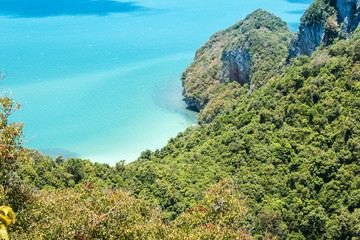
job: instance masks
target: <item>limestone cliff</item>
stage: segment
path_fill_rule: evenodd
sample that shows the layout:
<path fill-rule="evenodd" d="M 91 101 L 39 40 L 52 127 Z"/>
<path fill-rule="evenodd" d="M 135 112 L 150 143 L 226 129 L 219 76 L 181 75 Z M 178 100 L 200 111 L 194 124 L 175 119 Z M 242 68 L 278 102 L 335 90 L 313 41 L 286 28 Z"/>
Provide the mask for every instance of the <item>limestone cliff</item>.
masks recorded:
<path fill-rule="evenodd" d="M 224 52 L 221 59 L 223 63 L 223 66 L 221 80 L 223 81 L 227 78 L 232 82 L 237 82 L 242 85 L 246 84 L 250 85 L 250 78 L 252 66 L 251 56 L 246 50 L 239 48 L 234 48 L 227 52 Z"/>
<path fill-rule="evenodd" d="M 310 25 L 308 26 L 302 23 L 299 27 L 299 33 L 295 35 L 289 50 L 289 54 L 291 58 L 292 58 L 300 54 L 301 55 L 305 55 L 309 56 L 315 51 L 318 46 L 320 46 L 323 40 L 324 36 L 323 31 L 324 33 L 324 26 L 321 24 L 315 23 L 317 24 Z"/>
<path fill-rule="evenodd" d="M 357 28 L 359 24 L 360 0 L 337 0 L 336 3 L 336 7 L 338 14 L 338 19 L 340 23 L 344 23 L 343 30 L 347 34 L 351 33 Z"/>
<path fill-rule="evenodd" d="M 289 44 L 292 34 L 285 23 L 281 19 L 266 11 L 259 9 L 254 12 L 228 29 L 219 32 L 215 34 L 196 52 L 194 61 L 186 70 L 182 76 L 184 98 L 189 107 L 199 110 L 199 122 L 210 122 L 217 114 L 231 109 L 233 104 L 240 98 L 244 98 L 248 93 L 261 86 L 275 74 L 276 74 L 280 65 L 287 57 Z"/>
<path fill-rule="evenodd" d="M 289 57 L 293 58 L 298 54 L 311 56 L 312 53 L 323 43 L 327 45 L 331 44 L 335 38 L 343 38 L 347 39 L 358 26 L 359 24 L 360 0 L 316 0 L 303 15 L 299 28 L 299 32 L 295 36 L 289 50 Z"/>

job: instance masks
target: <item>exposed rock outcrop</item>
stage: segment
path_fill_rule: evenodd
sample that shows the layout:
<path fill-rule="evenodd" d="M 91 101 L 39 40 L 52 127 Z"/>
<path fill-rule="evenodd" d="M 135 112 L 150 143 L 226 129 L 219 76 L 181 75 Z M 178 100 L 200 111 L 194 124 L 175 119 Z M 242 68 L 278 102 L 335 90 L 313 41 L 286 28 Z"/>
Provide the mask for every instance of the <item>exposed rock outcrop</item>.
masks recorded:
<path fill-rule="evenodd" d="M 336 3 L 336 7 L 338 14 L 338 19 L 339 23 L 344 23 L 343 29 L 344 33 L 349 34 L 355 30 L 358 27 L 359 23 L 360 2 L 360 0 L 337 0 Z"/>
<path fill-rule="evenodd" d="M 359 26 L 360 18 L 359 14 L 360 12 L 360 0 L 316 0 L 305 13 L 301 20 L 301 23 L 299 27 L 299 31 L 295 36 L 289 50 L 289 57 L 292 58 L 300 54 L 303 55 L 311 56 L 314 51 L 323 43 L 327 45 L 331 44 L 335 38 L 348 38 L 355 29 Z"/>
<path fill-rule="evenodd" d="M 324 36 L 324 26 L 321 24 L 315 24 L 308 26 L 304 25 L 306 24 L 301 24 L 299 28 L 299 33 L 295 35 L 295 36 L 290 47 L 289 52 L 290 57 L 292 58 L 300 54 L 301 55 L 306 55 L 310 56 L 315 50 L 318 46 L 320 46 L 323 40 Z"/>
<path fill-rule="evenodd" d="M 251 58 L 249 53 L 247 51 L 240 48 L 236 48 L 238 49 L 233 49 L 228 52 L 223 53 L 222 58 L 223 65 L 222 82 L 227 77 L 230 81 L 231 82 L 235 81 L 241 84 L 241 85 L 248 84 L 250 85 L 250 78 L 252 66 Z"/>

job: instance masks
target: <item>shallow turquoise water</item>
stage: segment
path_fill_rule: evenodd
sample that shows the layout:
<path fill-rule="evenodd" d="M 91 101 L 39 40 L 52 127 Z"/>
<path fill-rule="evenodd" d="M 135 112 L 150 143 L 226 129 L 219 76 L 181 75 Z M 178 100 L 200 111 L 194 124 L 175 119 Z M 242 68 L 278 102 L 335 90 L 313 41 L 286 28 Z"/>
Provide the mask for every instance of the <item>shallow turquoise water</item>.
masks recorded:
<path fill-rule="evenodd" d="M 57 5 L 58 1 L 44 0 L 28 0 L 33 4 L 12 6 L 19 0 L 1 0 L 0 5 L 0 23 L 3 33 L 0 39 L 0 71 L 7 74 L 1 85 L 3 91 L 10 89 L 17 101 L 23 103 L 23 109 L 14 115 L 14 120 L 25 122 L 25 143 L 27 147 L 40 149 L 43 153 L 51 155 L 75 156 L 112 164 L 120 160 L 132 161 L 138 157 L 141 151 L 148 149 L 154 150 L 166 144 L 167 140 L 196 122 L 196 114 L 187 110 L 181 96 L 181 83 L 179 79 L 182 72 L 191 62 L 195 51 L 215 32 L 230 26 L 257 8 L 263 8 L 283 18 L 294 31 L 302 13 L 308 6 L 309 1 L 281 0 L 270 1 L 260 0 L 251 1 L 233 0 L 194 0 L 170 1 L 158 0 L 138 1 L 130 3 L 101 0 L 94 9 L 90 0 L 63 0 L 61 5 Z"/>

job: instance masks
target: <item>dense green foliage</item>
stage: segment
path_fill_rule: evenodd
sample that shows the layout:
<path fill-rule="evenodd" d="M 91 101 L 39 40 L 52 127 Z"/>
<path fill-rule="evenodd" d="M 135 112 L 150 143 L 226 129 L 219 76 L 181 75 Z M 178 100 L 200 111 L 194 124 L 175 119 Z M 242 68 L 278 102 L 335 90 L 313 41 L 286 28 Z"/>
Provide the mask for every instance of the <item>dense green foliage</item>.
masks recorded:
<path fill-rule="evenodd" d="M 30 161 L 22 163 L 19 169 L 11 169 L 12 177 L 21 176 L 21 183 L 34 191 L 30 201 L 24 201 L 17 224 L 10 228 L 12 234 L 18 239 L 221 239 L 271 239 L 359 239 L 360 233 L 360 29 L 348 40 L 338 40 L 334 45 L 324 46 L 310 57 L 300 56 L 285 64 L 288 41 L 288 30 L 281 21 L 265 11 L 259 10 L 231 28 L 216 34 L 198 51 L 194 62 L 185 72 L 183 78 L 187 97 L 197 99 L 204 107 L 200 114 L 200 120 L 209 123 L 191 127 L 171 140 L 160 150 L 143 152 L 137 160 L 129 164 L 119 163 L 113 166 L 72 158 L 65 160 L 60 157 L 53 160 L 32 150 L 25 151 Z M 223 74 L 223 56 L 235 48 L 250 52 L 252 64 L 250 85 L 232 81 Z M 307 12 L 309 20 L 317 14 L 310 8 Z"/>
<path fill-rule="evenodd" d="M 209 183 L 216 182 L 220 178 L 235 178 L 242 192 L 250 198 L 252 214 L 256 215 L 257 223 L 253 233 L 271 232 L 282 238 L 293 237 L 300 239 L 350 239 L 360 234 L 360 177 L 360 104 L 359 57 L 360 41 L 357 34 L 352 40 L 339 42 L 328 49 L 316 52 L 311 58 L 301 56 L 296 59 L 273 80 L 250 96 L 239 101 L 235 110 L 228 114 L 219 115 L 209 124 L 191 128 L 170 141 L 162 150 L 151 153 L 146 152 L 136 161 L 126 166 L 124 181 L 138 194 L 150 198 L 175 215 L 181 212 L 202 197 L 203 190 Z"/>
<path fill-rule="evenodd" d="M 11 228 L 11 236 L 15 239 L 144 239 L 231 239 L 248 240 L 253 238 L 245 230 L 249 229 L 249 221 L 246 216 L 247 210 L 243 196 L 236 192 L 232 183 L 224 181 L 216 185 L 205 195 L 205 199 L 197 204 L 190 210 L 181 214 L 176 221 L 162 221 L 161 210 L 155 207 L 145 200 L 135 198 L 125 191 L 117 190 L 98 190 L 91 184 L 86 184 L 72 189 L 44 191 L 34 194 L 32 201 L 29 201 L 21 214 L 17 225 Z"/>
<path fill-rule="evenodd" d="M 313 4 L 306 10 L 301 19 L 301 21 L 307 25 L 316 24 L 325 24 L 327 20 L 330 16 L 336 16 L 336 1 L 334 0 L 315 0 Z"/>
<path fill-rule="evenodd" d="M 59 189 L 70 188 L 88 183 L 94 184 L 99 188 L 119 188 L 124 184 L 121 175 L 124 168 L 124 162 L 117 163 L 115 167 L 111 167 L 107 164 L 93 163 L 88 160 L 84 160 L 77 158 L 70 158 L 65 161 L 61 156 L 58 157 L 54 160 L 47 156 L 44 156 L 36 150 L 25 150 L 30 161 L 23 163 L 21 169 L 18 170 L 18 174 L 22 180 L 22 184 L 38 189 Z"/>
<path fill-rule="evenodd" d="M 201 109 L 199 116 L 199 122 L 211 122 L 218 113 L 231 111 L 237 104 L 239 100 L 247 93 L 257 89 L 273 77 L 287 57 L 289 43 L 292 35 L 285 22 L 266 11 L 259 9 L 254 12 L 228 29 L 219 32 L 213 35 L 196 53 L 194 61 L 186 70 L 182 76 L 185 97 L 188 101 L 197 103 L 197 108 Z M 251 76 L 247 83 L 231 81 L 225 73 L 228 70 L 224 64 L 224 55 L 232 51 L 239 51 L 249 55 L 249 65 L 251 65 Z"/>

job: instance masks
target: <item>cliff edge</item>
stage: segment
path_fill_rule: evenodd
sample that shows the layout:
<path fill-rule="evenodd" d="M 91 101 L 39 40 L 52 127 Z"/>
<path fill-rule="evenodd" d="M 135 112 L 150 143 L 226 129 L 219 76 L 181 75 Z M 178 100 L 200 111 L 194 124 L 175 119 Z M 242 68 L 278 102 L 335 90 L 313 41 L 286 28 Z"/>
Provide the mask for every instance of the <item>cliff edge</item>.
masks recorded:
<path fill-rule="evenodd" d="M 351 34 L 359 25 L 360 0 L 316 0 L 306 11 L 301 19 L 301 22 L 298 33 L 294 37 L 289 50 L 289 57 L 292 58 L 298 55 L 304 55 L 311 56 L 314 51 L 322 44 L 328 45 L 333 43 L 334 39 L 348 39 Z"/>

